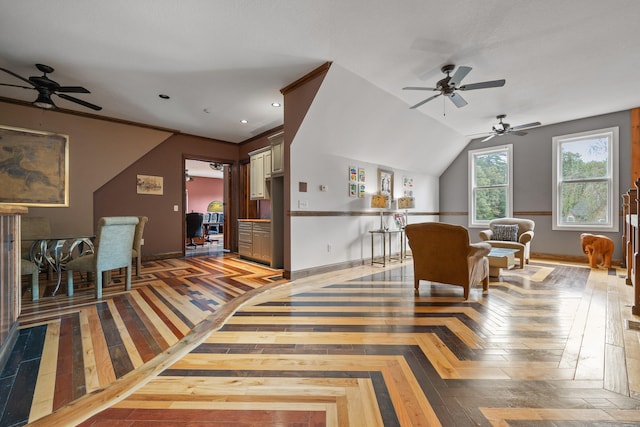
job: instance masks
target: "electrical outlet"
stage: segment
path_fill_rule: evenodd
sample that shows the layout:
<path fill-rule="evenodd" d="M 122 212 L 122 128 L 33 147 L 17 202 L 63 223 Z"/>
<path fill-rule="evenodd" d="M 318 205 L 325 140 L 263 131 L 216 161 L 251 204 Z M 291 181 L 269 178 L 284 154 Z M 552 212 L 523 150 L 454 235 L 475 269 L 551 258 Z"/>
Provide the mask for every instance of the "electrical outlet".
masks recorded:
<path fill-rule="evenodd" d="M 141 245 L 144 245 L 144 238 L 141 238 L 140 241 L 141 241 Z"/>
<path fill-rule="evenodd" d="M 177 212 L 179 211 L 179 207 L 178 205 L 174 205 L 173 208 L 174 211 Z"/>

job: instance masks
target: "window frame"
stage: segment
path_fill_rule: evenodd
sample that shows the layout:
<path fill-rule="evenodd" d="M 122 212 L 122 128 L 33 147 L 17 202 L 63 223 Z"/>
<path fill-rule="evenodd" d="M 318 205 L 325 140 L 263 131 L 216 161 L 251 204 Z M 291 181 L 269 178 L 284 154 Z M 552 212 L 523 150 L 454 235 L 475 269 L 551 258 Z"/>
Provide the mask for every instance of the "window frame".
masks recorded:
<path fill-rule="evenodd" d="M 468 179 L 468 202 L 469 210 L 468 227 L 484 227 L 488 226 L 490 220 L 476 220 L 476 209 L 475 196 L 477 188 L 490 188 L 488 187 L 478 187 L 475 185 L 476 157 L 501 152 L 506 152 L 508 165 L 507 180 L 507 184 L 503 186 L 507 188 L 506 213 L 506 217 L 513 217 L 513 143 L 503 145 L 477 149 L 468 151 L 468 168 L 469 172 Z"/>
<path fill-rule="evenodd" d="M 619 127 L 614 127 L 599 129 L 552 137 L 552 155 L 553 159 L 552 190 L 552 230 L 602 232 L 619 232 L 619 220 L 618 216 L 619 202 Z M 607 137 L 609 141 L 608 145 L 607 176 L 603 178 L 594 178 L 582 179 L 589 181 L 607 181 L 609 190 L 607 197 L 609 208 L 607 214 L 610 220 L 603 225 L 578 223 L 574 225 L 560 222 L 562 209 L 562 204 L 560 198 L 562 193 L 560 189 L 563 182 L 578 182 L 582 180 L 561 180 L 562 157 L 560 152 L 562 144 L 582 140 L 601 138 L 603 136 Z"/>

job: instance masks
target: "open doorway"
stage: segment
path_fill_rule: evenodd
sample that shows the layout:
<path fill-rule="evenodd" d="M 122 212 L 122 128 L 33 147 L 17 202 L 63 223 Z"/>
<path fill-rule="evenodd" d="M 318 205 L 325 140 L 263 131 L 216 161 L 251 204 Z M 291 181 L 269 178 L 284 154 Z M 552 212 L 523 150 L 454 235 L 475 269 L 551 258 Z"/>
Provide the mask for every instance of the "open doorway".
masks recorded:
<path fill-rule="evenodd" d="M 230 165 L 222 162 L 192 159 L 185 159 L 185 195 L 184 200 L 186 224 L 185 231 L 185 256 L 210 255 L 215 252 L 229 252 L 228 201 L 228 184 L 227 179 Z M 201 218 L 201 225 L 191 226 L 189 222 L 197 212 L 195 216 Z"/>

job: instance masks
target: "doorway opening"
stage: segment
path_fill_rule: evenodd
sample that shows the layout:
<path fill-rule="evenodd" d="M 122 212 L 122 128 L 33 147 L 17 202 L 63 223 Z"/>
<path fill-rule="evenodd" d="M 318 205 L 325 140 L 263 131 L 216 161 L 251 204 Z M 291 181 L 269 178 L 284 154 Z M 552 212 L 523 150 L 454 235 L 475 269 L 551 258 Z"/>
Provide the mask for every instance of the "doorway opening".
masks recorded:
<path fill-rule="evenodd" d="M 229 178 L 232 164 L 214 160 L 184 159 L 185 179 L 184 205 L 185 227 L 185 256 L 211 255 L 215 253 L 230 252 L 229 204 L 230 200 L 229 189 Z M 192 221 L 195 217 L 200 219 L 200 223 L 194 225 Z"/>

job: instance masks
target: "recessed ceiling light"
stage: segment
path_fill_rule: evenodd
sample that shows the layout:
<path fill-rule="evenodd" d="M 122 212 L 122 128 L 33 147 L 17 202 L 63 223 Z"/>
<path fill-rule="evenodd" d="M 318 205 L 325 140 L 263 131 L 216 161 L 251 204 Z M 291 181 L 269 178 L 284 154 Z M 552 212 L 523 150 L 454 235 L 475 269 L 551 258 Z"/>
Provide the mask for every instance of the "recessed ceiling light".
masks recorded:
<path fill-rule="evenodd" d="M 244 124 L 248 123 L 249 122 L 245 119 L 243 119 L 239 121 Z"/>
<path fill-rule="evenodd" d="M 273 102 L 271 105 L 274 107 L 279 107 L 282 105 L 278 102 Z"/>
<path fill-rule="evenodd" d="M 163 99 L 170 99 L 170 96 L 169 96 L 165 94 L 159 94 L 159 97 Z"/>

